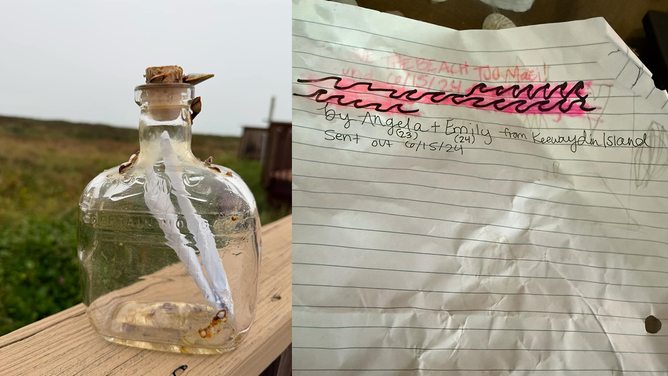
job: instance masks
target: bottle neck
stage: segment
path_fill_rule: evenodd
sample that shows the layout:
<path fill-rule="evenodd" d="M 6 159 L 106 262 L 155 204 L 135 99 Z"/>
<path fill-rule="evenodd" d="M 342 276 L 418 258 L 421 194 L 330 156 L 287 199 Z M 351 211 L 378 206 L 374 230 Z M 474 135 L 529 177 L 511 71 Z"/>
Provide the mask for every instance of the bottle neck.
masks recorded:
<path fill-rule="evenodd" d="M 174 148 L 174 151 L 186 157 L 192 156 L 191 146 L 192 130 L 190 113 L 187 107 L 173 109 L 162 109 L 158 110 L 150 109 L 142 110 L 140 115 L 139 130 L 140 154 L 147 155 L 160 155 L 162 136 L 166 131 Z"/>
<path fill-rule="evenodd" d="M 181 161 L 192 161 L 196 160 L 191 150 L 192 126 L 192 121 L 190 113 L 190 104 L 194 94 L 193 86 L 180 84 L 152 84 L 140 86 L 135 89 L 135 100 L 140 106 L 141 110 L 139 122 L 139 130 L 140 152 L 139 158 L 152 164 L 163 159 L 164 139 L 168 138 L 171 145 L 170 150 L 174 152 Z"/>

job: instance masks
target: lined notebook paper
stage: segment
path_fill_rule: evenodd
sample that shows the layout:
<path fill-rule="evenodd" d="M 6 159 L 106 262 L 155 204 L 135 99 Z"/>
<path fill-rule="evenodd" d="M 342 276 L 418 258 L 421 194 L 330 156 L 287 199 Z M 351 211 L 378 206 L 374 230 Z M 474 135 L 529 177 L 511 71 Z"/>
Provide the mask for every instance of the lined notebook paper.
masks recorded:
<path fill-rule="evenodd" d="M 667 374 L 668 365 L 668 95 L 654 87 L 649 72 L 602 18 L 494 31 L 481 30 L 457 31 L 347 5 L 306 0 L 293 2 L 293 222 L 293 342 L 295 375 L 630 375 Z"/>

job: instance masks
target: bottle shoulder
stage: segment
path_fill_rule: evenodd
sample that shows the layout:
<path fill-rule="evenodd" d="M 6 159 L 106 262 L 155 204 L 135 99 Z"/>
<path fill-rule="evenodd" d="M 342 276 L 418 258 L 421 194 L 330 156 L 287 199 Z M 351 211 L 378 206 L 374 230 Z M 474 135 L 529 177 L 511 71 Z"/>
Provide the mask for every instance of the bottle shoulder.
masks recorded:
<path fill-rule="evenodd" d="M 80 198 L 80 209 L 85 210 L 147 211 L 152 199 L 166 199 L 174 201 L 174 198 L 187 198 L 200 211 L 211 213 L 233 211 L 240 211 L 250 213 L 257 212 L 256 204 L 253 194 L 240 176 L 230 169 L 219 165 L 199 163 L 185 163 L 173 168 L 166 167 L 162 162 L 150 164 L 137 163 L 129 168 L 124 164 L 103 171 L 88 183 Z"/>

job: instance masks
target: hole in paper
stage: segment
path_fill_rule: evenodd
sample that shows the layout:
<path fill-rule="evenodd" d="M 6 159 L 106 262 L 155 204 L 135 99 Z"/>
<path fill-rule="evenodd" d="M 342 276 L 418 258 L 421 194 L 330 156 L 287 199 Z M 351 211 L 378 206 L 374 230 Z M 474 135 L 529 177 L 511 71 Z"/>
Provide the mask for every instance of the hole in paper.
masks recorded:
<path fill-rule="evenodd" d="M 645 328 L 648 333 L 652 333 L 653 334 L 658 332 L 661 330 L 662 324 L 660 320 L 652 315 L 649 315 L 645 320 Z"/>

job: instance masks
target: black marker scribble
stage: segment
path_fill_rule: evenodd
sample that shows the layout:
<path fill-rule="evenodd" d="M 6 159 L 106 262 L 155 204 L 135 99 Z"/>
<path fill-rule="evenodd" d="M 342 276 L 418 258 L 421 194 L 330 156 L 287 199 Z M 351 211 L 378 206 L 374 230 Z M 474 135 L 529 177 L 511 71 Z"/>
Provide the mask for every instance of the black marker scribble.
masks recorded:
<path fill-rule="evenodd" d="M 334 80 L 333 89 L 344 91 L 358 87 L 369 92 L 377 92 L 386 93 L 389 99 L 416 102 L 423 100 L 438 104 L 448 100 L 455 105 L 467 104 L 475 108 L 484 108 L 491 107 L 498 111 L 510 110 L 519 113 L 524 113 L 534 108 L 541 112 L 551 112 L 556 109 L 563 113 L 568 113 L 577 103 L 579 109 L 588 112 L 597 108 L 588 106 L 586 100 L 589 94 L 583 95 L 579 92 L 584 89 L 585 85 L 583 81 L 578 81 L 569 88 L 569 83 L 565 82 L 553 87 L 548 83 L 538 86 L 531 84 L 525 86 L 513 85 L 505 87 L 501 85 L 490 87 L 483 83 L 479 83 L 470 88 L 466 94 L 439 92 L 420 92 L 415 89 L 401 91 L 396 89 L 374 87 L 372 82 L 355 82 L 349 85 L 340 85 L 342 78 L 333 76 L 316 79 L 298 79 L 298 83 L 313 83 Z M 328 95 L 328 89 L 319 89 L 309 94 L 294 93 L 293 95 L 302 97 L 313 98 L 318 102 L 326 102 L 335 98 L 337 104 L 344 106 L 352 105 L 356 108 L 372 108 L 379 112 L 386 112 L 394 110 L 403 113 L 412 113 L 420 111 L 404 109 L 402 104 L 395 104 L 387 108 L 382 108 L 382 103 L 373 102 L 362 104 L 365 100 L 359 99 L 344 102 L 345 94 Z M 484 102 L 495 95 L 497 98 L 486 103 Z M 553 97 L 562 98 L 555 102 L 550 102 Z M 514 100 L 502 97 L 509 94 Z M 536 97 L 543 100 L 533 101 Z M 573 94 L 577 99 L 572 98 Z"/>
<path fill-rule="evenodd" d="M 293 95 L 302 97 L 313 98 L 316 102 L 321 103 L 330 101 L 331 99 L 335 99 L 337 104 L 343 106 L 348 106 L 352 105 L 356 108 L 366 109 L 371 108 L 378 112 L 388 112 L 394 110 L 404 114 L 417 112 L 420 110 L 410 110 L 404 109 L 402 104 L 395 104 L 385 109 L 382 108 L 382 104 L 380 103 L 373 102 L 365 104 L 359 104 L 365 101 L 361 99 L 352 100 L 348 102 L 343 102 L 345 95 L 337 94 L 339 95 L 333 95 L 323 98 L 321 97 L 329 92 L 325 89 L 319 89 L 310 94 L 305 94 L 293 93 Z"/>

